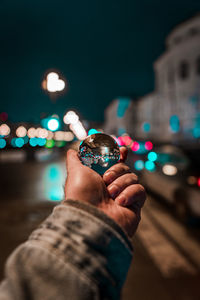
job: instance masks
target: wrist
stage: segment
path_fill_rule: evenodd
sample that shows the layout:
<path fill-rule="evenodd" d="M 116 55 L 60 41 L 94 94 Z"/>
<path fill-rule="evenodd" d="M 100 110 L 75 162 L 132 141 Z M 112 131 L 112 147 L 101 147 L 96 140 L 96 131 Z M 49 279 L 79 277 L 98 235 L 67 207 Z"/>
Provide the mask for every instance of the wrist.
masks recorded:
<path fill-rule="evenodd" d="M 111 214 L 109 209 L 104 206 L 106 205 L 101 205 L 101 207 L 97 207 L 89 203 L 86 203 L 82 201 L 69 199 L 67 199 L 62 202 L 63 205 L 70 206 L 83 210 L 98 219 L 99 219 L 109 226 L 113 228 L 116 232 L 121 235 L 128 245 L 128 246 L 132 251 L 133 249 L 133 248 L 128 234 L 126 230 L 117 220 L 118 219 L 113 218 L 112 214 Z"/>

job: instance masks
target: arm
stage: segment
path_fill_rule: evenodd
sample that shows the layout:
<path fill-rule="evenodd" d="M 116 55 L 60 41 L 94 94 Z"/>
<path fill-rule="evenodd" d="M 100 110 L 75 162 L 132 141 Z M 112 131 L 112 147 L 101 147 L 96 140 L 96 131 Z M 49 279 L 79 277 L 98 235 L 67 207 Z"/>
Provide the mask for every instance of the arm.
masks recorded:
<path fill-rule="evenodd" d="M 41 226 L 32 233 L 28 241 L 16 249 L 9 259 L 6 266 L 6 280 L 2 283 L 0 291 L 1 299 L 59 299 L 118 299 L 132 258 L 132 247 L 127 235 L 129 226 L 124 227 L 119 221 L 125 223 L 126 212 L 133 213 L 132 209 L 120 205 L 119 198 L 111 199 L 110 192 L 114 183 L 118 188 L 118 193 L 123 195 L 133 204 L 133 194 L 130 198 L 130 189 L 127 194 L 126 188 L 130 188 L 130 184 L 122 184 L 121 178 L 128 174 L 124 163 L 119 164 L 117 170 L 114 165 L 105 176 L 104 180 L 92 170 L 80 164 L 75 152 L 69 151 L 67 160 L 68 176 L 65 189 L 66 197 L 62 204 L 57 206 L 53 212 Z M 136 228 L 140 217 L 135 217 L 134 223 Z"/>

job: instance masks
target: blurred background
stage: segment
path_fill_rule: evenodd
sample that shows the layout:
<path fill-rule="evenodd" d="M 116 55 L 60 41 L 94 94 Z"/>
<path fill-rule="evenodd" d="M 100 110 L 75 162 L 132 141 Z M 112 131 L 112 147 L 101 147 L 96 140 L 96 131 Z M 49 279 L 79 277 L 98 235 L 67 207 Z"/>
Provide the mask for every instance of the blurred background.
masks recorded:
<path fill-rule="evenodd" d="M 135 251 L 134 260 L 124 287 L 122 299 L 154 300 L 158 299 L 167 300 L 174 299 L 193 300 L 200 299 L 200 149 L 200 2 L 193 0 L 189 1 L 170 0 L 163 2 L 155 0 L 97 0 L 75 1 L 61 0 L 9 1 L 1 0 L 0 5 L 0 37 L 1 41 L 0 54 L 1 65 L 0 82 L 1 91 L 0 102 L 0 238 L 0 277 L 3 278 L 3 270 L 6 259 L 13 249 L 27 238 L 30 233 L 51 211 L 63 198 L 63 187 L 66 179 L 65 160 L 66 151 L 70 148 L 78 149 L 80 142 L 89 134 L 99 131 L 112 135 L 120 145 L 126 145 L 129 150 L 128 164 L 133 171 L 137 173 L 148 194 L 148 200 L 145 205 L 139 230 L 133 240 Z"/>

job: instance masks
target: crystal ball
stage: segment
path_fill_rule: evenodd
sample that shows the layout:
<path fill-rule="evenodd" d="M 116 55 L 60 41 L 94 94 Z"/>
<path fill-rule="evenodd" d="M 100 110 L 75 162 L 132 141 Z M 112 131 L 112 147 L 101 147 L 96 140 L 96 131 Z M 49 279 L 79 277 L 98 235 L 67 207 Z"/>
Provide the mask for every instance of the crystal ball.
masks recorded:
<path fill-rule="evenodd" d="M 89 136 L 84 140 L 82 141 L 80 145 L 78 154 L 81 161 L 84 165 L 89 167 L 94 170 L 101 175 L 103 175 L 105 171 L 118 162 L 119 162 L 120 158 L 120 152 L 119 147 L 116 141 L 110 136 L 106 134 L 100 133 L 96 133 Z"/>

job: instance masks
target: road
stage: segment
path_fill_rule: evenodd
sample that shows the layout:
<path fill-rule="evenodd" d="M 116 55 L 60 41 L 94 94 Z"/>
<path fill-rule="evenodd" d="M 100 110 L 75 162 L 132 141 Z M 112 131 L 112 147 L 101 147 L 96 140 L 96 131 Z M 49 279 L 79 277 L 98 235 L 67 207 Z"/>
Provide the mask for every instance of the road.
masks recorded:
<path fill-rule="evenodd" d="M 142 214 L 142 220 L 136 235 L 133 240 L 135 251 L 134 259 L 131 267 L 128 276 L 123 292 L 123 300 L 139 299 L 144 300 L 158 299 L 167 300 L 175 299 L 186 300 L 195 300 L 200 299 L 200 291 L 198 287 L 200 280 L 200 234 L 199 229 L 191 228 L 186 227 L 174 218 L 171 212 L 153 197 L 149 194 Z"/>
<path fill-rule="evenodd" d="M 123 300 L 135 299 L 140 300 L 153 300 L 157 299 L 168 300 L 200 300 L 200 291 L 199 287 L 200 279 L 200 230 L 197 228 L 188 228 L 175 219 L 171 212 L 152 195 L 148 195 L 148 199 L 143 210 L 142 216 L 142 220 L 136 235 L 133 239 L 134 251 L 134 258 L 123 290 L 122 297 Z M 35 227 L 50 213 L 53 208 L 63 196 L 63 187 L 66 175 L 64 159 L 51 162 L 31 162 L 19 163 L 21 162 L 0 164 L 1 179 L 0 184 L 0 238 L 1 242 L 0 255 L 0 276 L 3 277 L 3 266 L 7 257 L 17 245 L 24 241 Z"/>

